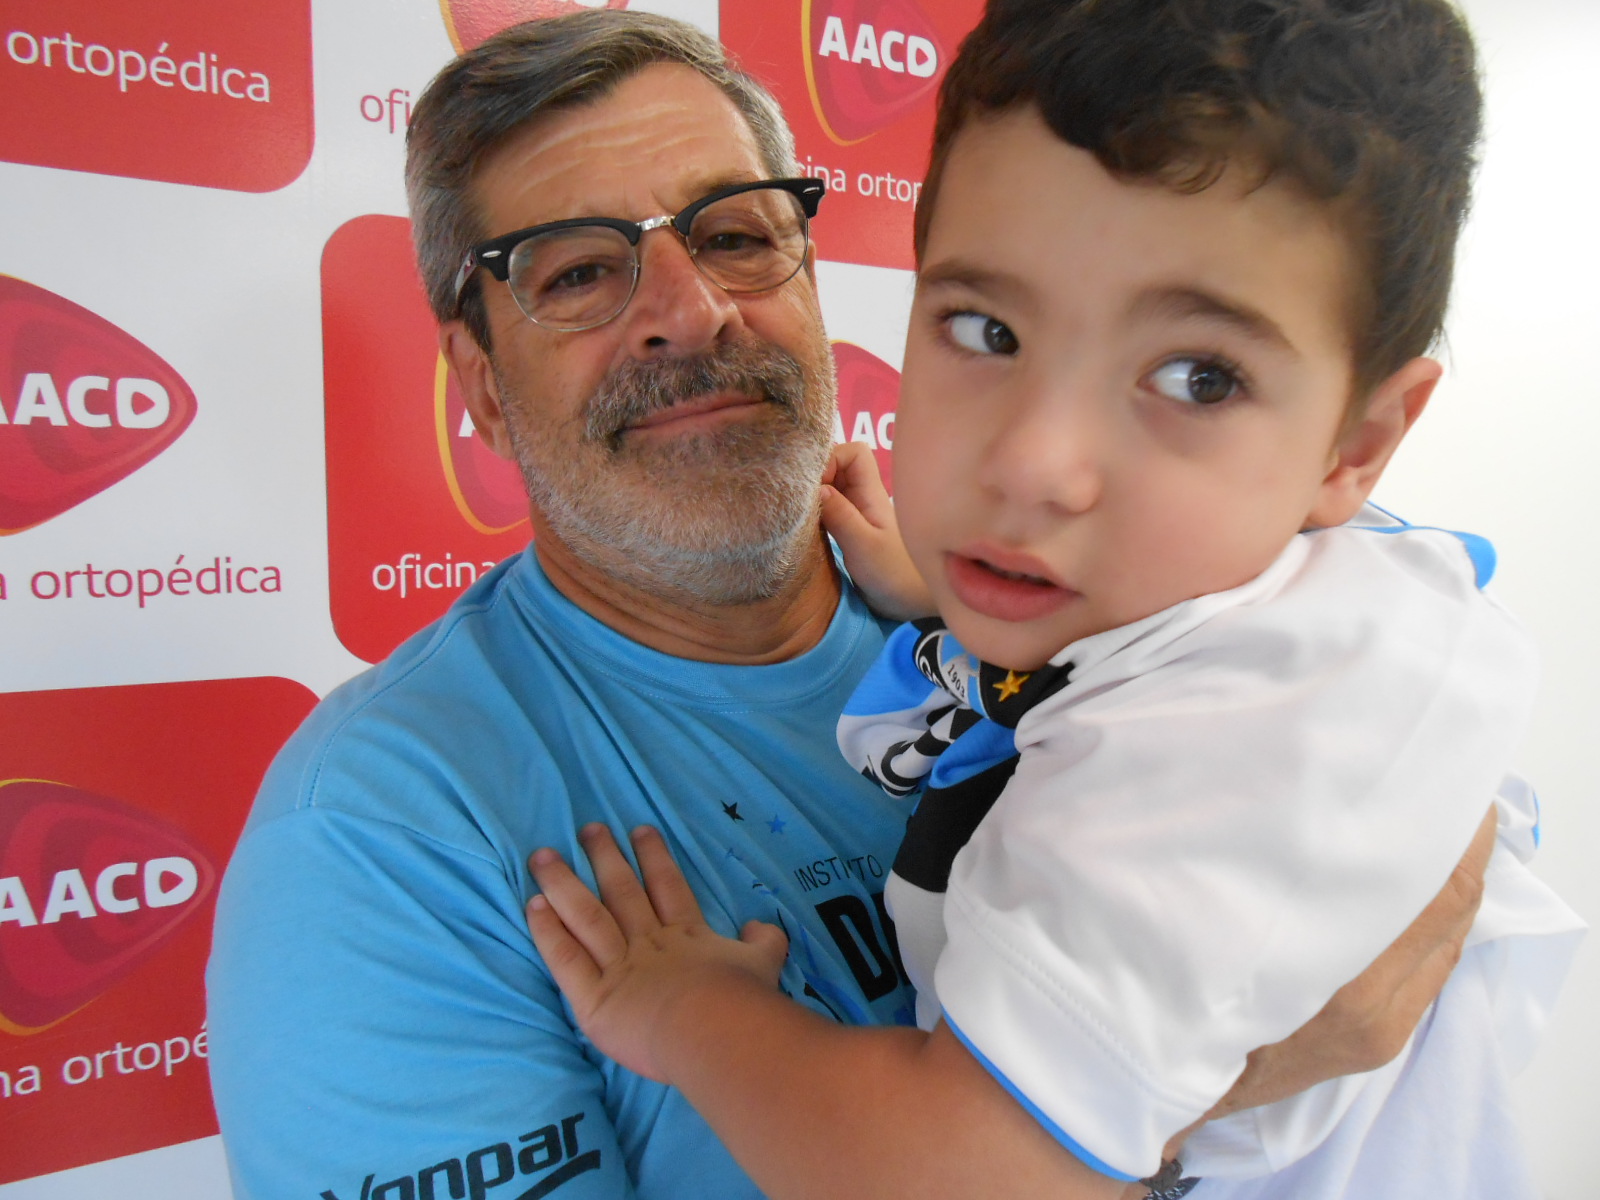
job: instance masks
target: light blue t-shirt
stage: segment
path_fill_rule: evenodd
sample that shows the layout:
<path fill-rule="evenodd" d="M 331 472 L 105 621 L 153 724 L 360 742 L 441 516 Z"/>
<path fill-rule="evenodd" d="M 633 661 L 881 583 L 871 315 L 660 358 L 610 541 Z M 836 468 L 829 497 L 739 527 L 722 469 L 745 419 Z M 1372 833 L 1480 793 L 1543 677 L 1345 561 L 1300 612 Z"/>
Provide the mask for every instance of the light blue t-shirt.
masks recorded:
<path fill-rule="evenodd" d="M 588 878 L 575 830 L 601 820 L 619 834 L 642 822 L 660 826 L 714 927 L 732 936 L 750 918 L 780 924 L 792 942 L 781 986 L 816 1010 L 848 1023 L 909 1023 L 913 1005 L 881 902 L 907 809 L 853 771 L 834 745 L 837 715 L 884 643 L 883 628 L 848 590 L 821 644 L 790 662 L 746 668 L 681 660 L 641 647 L 581 612 L 551 587 L 531 549 L 482 578 L 435 624 L 323 701 L 269 770 L 221 891 L 208 985 L 211 1079 L 238 1200 L 493 1200 L 747 1197 L 759 1194 L 679 1093 L 625 1071 L 597 1053 L 579 1032 L 530 941 L 521 911 L 533 888 L 524 861 L 535 847 L 554 846 Z"/>

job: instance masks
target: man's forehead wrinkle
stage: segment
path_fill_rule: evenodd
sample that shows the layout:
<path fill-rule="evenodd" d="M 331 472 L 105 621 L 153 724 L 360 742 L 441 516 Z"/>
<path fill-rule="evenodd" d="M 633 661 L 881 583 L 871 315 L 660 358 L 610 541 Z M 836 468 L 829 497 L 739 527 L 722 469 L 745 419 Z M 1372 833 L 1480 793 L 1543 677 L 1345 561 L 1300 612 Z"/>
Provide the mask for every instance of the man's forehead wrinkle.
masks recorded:
<path fill-rule="evenodd" d="M 1241 335 L 1269 347 L 1290 351 L 1296 350 L 1293 343 L 1277 322 L 1263 312 L 1245 303 L 1203 288 L 1185 285 L 1171 285 L 1146 289 L 1137 296 L 1127 312 L 1130 322 L 1152 319 L 1202 320 L 1227 326 Z"/>
<path fill-rule="evenodd" d="M 719 186 L 766 177 L 752 142 L 746 136 L 730 154 L 730 139 L 722 134 L 723 124 L 699 105 L 662 104 L 651 107 L 674 118 L 655 122 L 636 110 L 599 120 L 557 121 L 509 145 L 485 167 L 503 178 L 500 195 L 515 206 L 515 213 L 503 212 L 500 219 L 517 222 L 496 233 L 538 222 L 582 216 L 613 216 L 638 219 L 677 209 Z M 630 169 L 597 176 L 594 166 L 597 162 L 637 164 Z"/>
<path fill-rule="evenodd" d="M 561 114 L 566 120 L 551 120 L 537 137 L 537 153 L 561 152 L 576 142 L 579 157 L 594 160 L 618 150 L 626 150 L 640 141 L 652 147 L 659 142 L 662 128 L 675 123 L 688 136 L 703 136 L 708 116 L 701 106 L 662 99 L 640 106 L 625 105 L 614 96 L 605 101 Z"/>

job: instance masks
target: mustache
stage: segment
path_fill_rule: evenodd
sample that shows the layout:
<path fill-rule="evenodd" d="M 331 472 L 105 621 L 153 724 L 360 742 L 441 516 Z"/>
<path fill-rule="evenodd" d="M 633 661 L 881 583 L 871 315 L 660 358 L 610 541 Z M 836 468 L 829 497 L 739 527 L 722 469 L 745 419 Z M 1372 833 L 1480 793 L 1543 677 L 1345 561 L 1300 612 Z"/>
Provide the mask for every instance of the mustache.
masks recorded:
<path fill-rule="evenodd" d="M 682 402 L 713 392 L 731 392 L 755 395 L 793 414 L 805 406 L 806 374 L 799 360 L 779 347 L 762 341 L 731 342 L 696 356 L 663 358 L 649 361 L 628 360 L 611 372 L 602 382 L 589 401 L 585 415 L 584 439 L 617 447 L 625 427 Z"/>

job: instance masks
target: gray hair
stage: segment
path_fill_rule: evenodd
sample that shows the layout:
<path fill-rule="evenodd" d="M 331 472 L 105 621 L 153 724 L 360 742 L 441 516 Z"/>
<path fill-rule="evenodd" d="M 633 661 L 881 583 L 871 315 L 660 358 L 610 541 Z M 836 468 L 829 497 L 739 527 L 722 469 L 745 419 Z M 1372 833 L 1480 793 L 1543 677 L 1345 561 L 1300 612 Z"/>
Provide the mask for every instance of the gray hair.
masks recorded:
<path fill-rule="evenodd" d="M 487 318 L 478 281 L 470 281 L 457 302 L 454 277 L 470 247 L 489 237 L 471 189 L 477 167 L 503 140 L 536 118 L 597 101 L 632 74 L 657 62 L 690 66 L 724 93 L 747 120 L 765 168 L 776 178 L 797 174 L 793 136 L 773 96 L 751 77 L 731 66 L 719 42 L 685 22 L 647 13 L 601 10 L 531 21 L 508 28 L 454 60 L 431 81 L 415 107 L 407 135 L 406 185 L 418 265 L 432 311 L 440 323 L 461 316 L 480 346 L 488 349 Z"/>

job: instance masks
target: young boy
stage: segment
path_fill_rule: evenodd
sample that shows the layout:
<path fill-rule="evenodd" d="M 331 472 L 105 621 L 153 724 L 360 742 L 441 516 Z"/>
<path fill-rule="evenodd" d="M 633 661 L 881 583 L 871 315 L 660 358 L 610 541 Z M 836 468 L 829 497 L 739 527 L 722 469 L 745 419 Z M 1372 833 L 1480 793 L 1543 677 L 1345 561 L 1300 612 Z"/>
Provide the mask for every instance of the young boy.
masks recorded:
<path fill-rule="evenodd" d="M 1222 0 L 994 2 L 947 77 L 917 226 L 919 267 L 897 427 L 898 529 L 864 454 L 845 452 L 823 505 L 856 583 L 885 611 L 926 612 L 919 575 L 940 615 L 897 632 L 840 724 L 846 754 L 894 791 L 924 789 L 888 894 L 928 1035 L 830 1028 L 772 992 L 782 939 L 747 927 L 744 944 L 710 937 L 657 837 L 636 841 L 649 896 L 605 835 L 587 842 L 608 913 L 548 854 L 535 855 L 531 930 L 587 1033 L 632 1069 L 677 1084 L 772 1195 L 1031 1195 L 1035 1184 L 984 1160 L 985 1134 L 1021 1108 L 1077 1160 L 1051 1194 L 1107 1197 L 1154 1171 L 1240 1075 L 1251 1049 L 1289 1035 L 1392 941 L 1440 887 L 1490 804 L 1499 804 L 1500 840 L 1466 958 L 1412 1048 L 1387 1068 L 1200 1126 L 1183 1151 L 1202 1196 L 1533 1196 L 1504 1104 L 1507 1061 L 1520 1060 L 1561 975 L 1578 921 L 1517 862 L 1532 850 L 1532 797 L 1508 771 L 1532 702 L 1533 664 L 1524 636 L 1478 589 L 1487 563 L 1474 544 L 1363 512 L 1364 501 L 1441 375 L 1423 353 L 1439 335 L 1479 125 L 1470 38 L 1444 0 Z M 844 1069 L 867 1082 L 844 1097 L 810 1081 Z M 1126 1195 L 1182 1194 L 1174 1171 Z"/>

